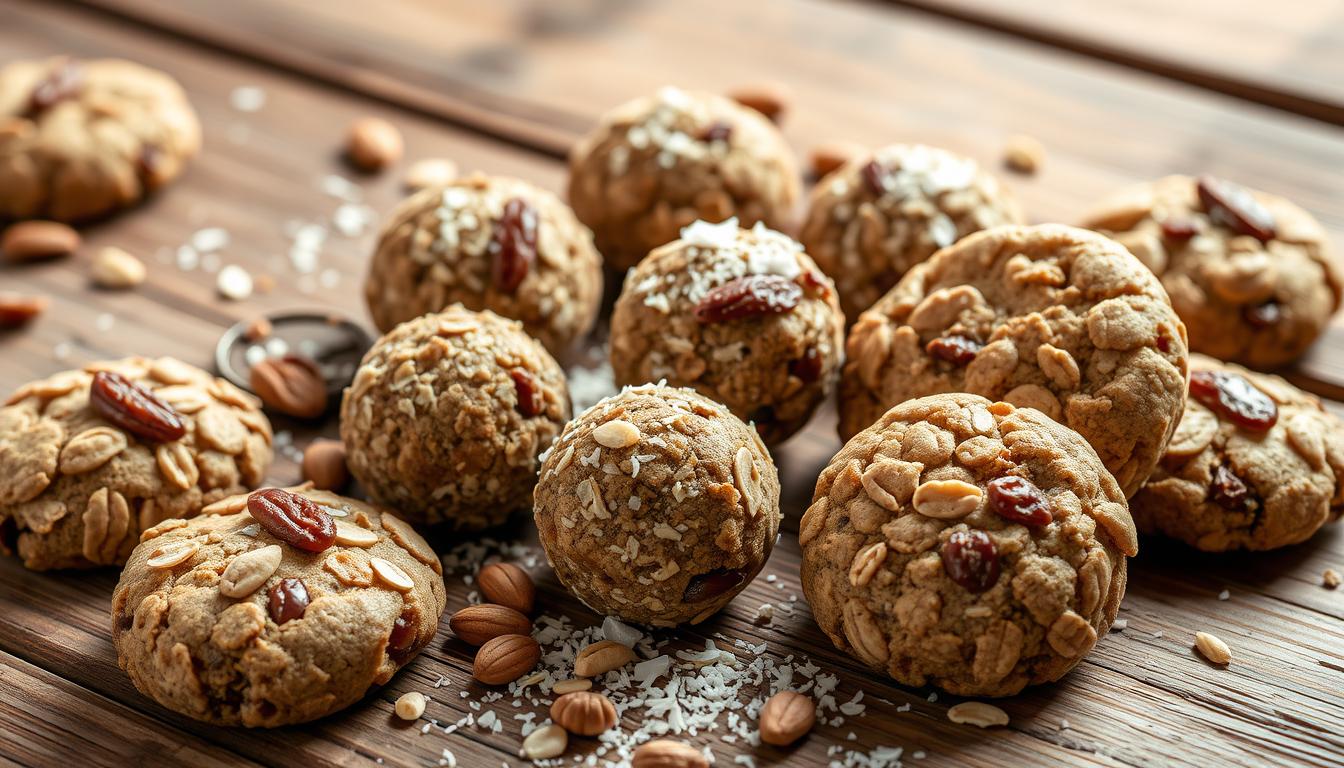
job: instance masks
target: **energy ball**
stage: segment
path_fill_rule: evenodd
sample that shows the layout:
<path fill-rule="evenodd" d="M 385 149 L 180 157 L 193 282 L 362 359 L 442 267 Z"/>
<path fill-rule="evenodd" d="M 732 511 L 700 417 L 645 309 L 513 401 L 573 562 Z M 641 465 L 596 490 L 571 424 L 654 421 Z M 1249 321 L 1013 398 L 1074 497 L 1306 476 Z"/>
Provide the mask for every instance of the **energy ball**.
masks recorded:
<path fill-rule="evenodd" d="M 166 519 L 196 516 L 207 504 L 257 486 L 272 460 L 272 429 L 257 399 L 225 381 L 176 359 L 134 357 L 95 363 L 23 385 L 0 406 L 0 554 L 17 554 L 31 570 L 123 565 L 143 531 Z"/>
<path fill-rule="evenodd" d="M 891 145 L 869 155 L 852 158 L 843 167 L 825 176 L 812 190 L 800 240 L 825 273 L 835 279 L 842 306 L 850 323 L 893 286 L 911 267 L 928 259 L 933 253 L 971 233 L 999 225 L 1025 223 L 1016 199 L 994 176 L 982 170 L 975 161 L 941 149 L 920 145 Z"/>
<path fill-rule="evenodd" d="M 843 352 L 843 318 L 831 284 L 797 242 L 760 224 L 749 230 L 739 228 L 734 218 L 720 224 L 697 222 L 682 230 L 682 238 L 655 250 L 628 274 L 612 315 L 610 347 L 616 384 L 632 385 L 663 380 L 676 386 L 687 386 L 727 406 L 738 417 L 753 423 L 767 444 L 778 443 L 800 429 L 834 388 Z"/>
<path fill-rule="evenodd" d="M 681 229 L 697 220 L 720 222 L 735 216 L 747 227 L 761 221 L 776 229 L 785 229 L 801 190 L 800 176 L 794 157 L 777 128 L 760 113 L 721 96 L 665 87 L 653 96 L 633 100 L 605 114 L 597 128 L 575 146 L 570 157 L 569 201 L 581 221 L 593 230 L 597 246 L 609 266 L 622 271 L 636 264 L 654 248 L 674 240 Z"/>
<path fill-rule="evenodd" d="M 538 342 L 525 334 L 519 322 L 506 320 L 489 311 L 474 312 L 455 305 L 440 313 L 426 315 L 398 326 L 379 340 L 366 354 L 342 401 L 340 427 L 350 470 L 375 502 L 397 509 L 408 521 L 473 531 L 502 523 L 512 512 L 527 505 L 536 479 L 539 454 L 552 443 L 570 415 L 569 397 L 563 370 Z"/>
<path fill-rule="evenodd" d="M 755 577 L 769 557 L 780 523 L 778 475 L 769 453 L 754 431 L 721 406 L 689 389 L 646 385 L 625 389 L 593 406 L 571 422 L 545 457 L 535 493 L 535 521 L 550 564 L 565 587 L 596 612 L 643 624 L 666 626 L 701 622 L 722 608 Z"/>
<path fill-rule="evenodd" d="M 1332 251 L 1325 232 L 1313 216 L 1287 200 L 1212 177 L 1172 176 L 1120 191 L 1085 218 L 1084 226 L 1104 232 L 1123 244 L 1161 279 L 1173 306 L 1187 326 L 1192 350 L 1259 368 L 1276 368 L 1298 358 L 1324 329 L 1339 306 L 1344 288 L 1344 267 Z"/>
<path fill-rule="evenodd" d="M 1131 509 L 1140 531 L 1171 536 L 1204 551 L 1267 550 L 1303 542 L 1344 511 L 1344 425 L 1315 398 L 1278 377 L 1256 373 L 1197 354 L 1191 360 L 1190 393 L 1182 419 L 1157 470 L 1132 500 Z"/>
<path fill-rule="evenodd" d="M 906 686 L 934 685 L 960 696 L 1008 696 L 1028 686 L 1057 680 L 1080 662 L 1114 621 L 1126 587 L 1127 557 L 1137 553 L 1137 536 L 1122 490 L 1084 439 L 1038 411 L 957 392 L 903 402 L 848 442 L 820 475 L 812 503 L 800 522 L 802 585 L 819 626 L 841 650 Z"/>
<path fill-rule="evenodd" d="M 458 303 L 472 310 L 488 310 L 518 321 L 554 355 L 562 355 L 591 330 L 600 308 L 603 285 L 601 262 L 590 233 L 555 195 L 520 180 L 478 174 L 418 192 L 401 203 L 383 229 L 365 281 L 365 297 L 376 326 L 385 333 L 397 324 Z"/>
<path fill-rule="evenodd" d="M 1188 358 L 1184 328 L 1154 275 L 1118 243 L 1088 230 L 1052 225 L 998 227 L 971 235 L 913 268 L 898 284 L 862 316 L 850 331 L 840 393 L 840 433 L 845 440 L 874 423 L 890 408 L 909 399 L 945 392 L 967 392 L 1039 410 L 1085 437 L 1129 496 L 1151 474 L 1179 421 L 1184 407 Z"/>
<path fill-rule="evenodd" d="M 223 500 L 192 520 L 169 520 L 147 531 L 131 555 L 112 597 L 112 638 L 120 664 L 139 690 L 170 710 L 213 724 L 268 728 L 313 720 L 352 705 L 374 686 L 385 684 L 433 639 L 446 604 L 446 591 L 437 554 L 409 525 L 385 511 L 359 501 L 304 487 L 293 489 L 269 488 Z"/>

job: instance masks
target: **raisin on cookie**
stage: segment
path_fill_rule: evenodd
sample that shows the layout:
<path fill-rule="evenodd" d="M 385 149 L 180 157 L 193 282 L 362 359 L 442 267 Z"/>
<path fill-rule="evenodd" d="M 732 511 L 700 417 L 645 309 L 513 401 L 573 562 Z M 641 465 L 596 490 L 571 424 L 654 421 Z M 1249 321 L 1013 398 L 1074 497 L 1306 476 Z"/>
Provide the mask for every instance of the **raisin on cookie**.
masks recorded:
<path fill-rule="evenodd" d="M 1137 535 L 1121 489 L 1083 438 L 1037 411 L 960 393 L 928 396 L 898 405 L 847 443 L 820 476 L 813 499 L 800 524 L 803 587 L 818 624 L 838 648 L 907 686 L 935 685 L 959 696 L 1007 696 L 1029 685 L 1057 680 L 1079 663 L 1112 624 L 1125 590 L 1128 557 L 1137 553 Z"/>
<path fill-rule="evenodd" d="M 824 272 L 835 280 L 843 309 L 851 322 L 889 290 L 911 267 L 968 234 L 999 225 L 1024 223 L 1023 215 L 1014 197 L 994 176 L 982 170 L 975 161 L 941 149 L 920 145 L 891 145 L 869 155 L 856 157 L 820 181 L 811 192 L 807 215 L 799 238 Z"/>
<path fill-rule="evenodd" d="M 722 96 L 665 87 L 654 96 L 635 99 L 605 114 L 597 127 L 574 147 L 570 155 L 569 201 L 581 222 L 592 229 L 597 247 L 608 265 L 621 271 L 633 266 L 654 248 L 675 240 L 680 230 L 697 220 L 720 222 L 735 216 L 747 227 L 759 221 L 775 229 L 785 229 L 800 193 L 801 180 L 795 159 L 778 129 L 762 114 Z"/>
<path fill-rule="evenodd" d="M 1322 227 L 1310 214 L 1283 198 L 1210 177 L 1172 176 L 1117 192 L 1084 219 L 1084 226 L 1102 231 L 1123 244 L 1161 278 L 1176 311 L 1188 327 L 1192 350 L 1259 368 L 1274 368 L 1298 358 L 1319 335 L 1340 305 L 1344 271 Z"/>
<path fill-rule="evenodd" d="M 823 275 L 797 242 L 758 223 L 753 229 L 740 229 L 735 218 L 720 224 L 696 223 L 684 229 L 679 240 L 656 249 L 628 274 L 611 318 L 611 360 L 617 385 L 634 385 L 664 380 L 675 386 L 691 387 L 728 407 L 736 416 L 753 424 L 768 444 L 779 443 L 799 430 L 834 389 L 843 353 L 843 320 L 831 281 Z"/>
<path fill-rule="evenodd" d="M 272 459 L 272 430 L 257 400 L 226 381 L 172 358 L 134 358 L 94 363 L 21 386 L 0 409 L 0 552 L 18 555 L 30 569 L 81 568 L 124 563 L 142 531 L 166 519 L 195 516 L 208 503 L 257 486 Z"/>
<path fill-rule="evenodd" d="M 93 219 L 130 206 L 151 192 L 175 179 L 200 148 L 201 132 L 197 117 L 180 86 L 170 76 L 129 61 L 109 59 L 83 61 L 67 57 L 13 62 L 0 69 L 0 219 L 49 218 L 67 221 Z"/>
<path fill-rule="evenodd" d="M 524 332 L 520 324 L 487 311 L 473 312 L 455 304 L 445 310 L 403 323 L 379 339 L 365 356 L 342 400 L 340 429 L 349 468 L 375 502 L 397 509 L 402 516 L 418 524 L 443 525 L 460 530 L 477 530 L 502 523 L 513 512 L 529 504 L 541 452 L 554 440 L 569 417 L 570 405 L 564 372 L 541 344 Z"/>
<path fill-rule="evenodd" d="M 403 322 L 459 302 L 472 311 L 488 309 L 523 323 L 524 329 L 560 357 L 593 328 L 601 301 L 603 285 L 601 262 L 590 233 L 555 195 L 520 180 L 476 174 L 421 191 L 402 202 L 382 231 L 365 280 L 365 296 L 375 324 L 384 332 Z"/>
<path fill-rule="evenodd" d="M 970 235 L 915 267 L 853 326 L 848 340 L 841 384 L 840 433 L 845 440 L 871 424 L 891 406 L 927 394 L 963 391 L 1038 409 L 1087 438 L 1127 495 L 1132 495 L 1153 470 L 1179 420 L 1184 404 L 1188 357 L 1184 328 L 1154 275 L 1120 245 L 1096 233 L 1060 225 L 999 227 Z"/>
<path fill-rule="evenodd" d="M 1132 511 L 1140 532 L 1168 535 L 1204 551 L 1266 550 L 1306 541 L 1326 522 L 1339 519 L 1344 505 L 1344 423 L 1323 408 L 1319 400 L 1278 377 L 1257 373 L 1196 354 L 1191 361 L 1190 395 L 1182 419 L 1160 465 L 1132 501 Z"/>
<path fill-rule="evenodd" d="M 778 533 L 780 484 L 774 463 L 755 431 L 718 404 L 689 389 L 655 384 L 625 389 L 593 406 L 570 423 L 545 458 L 535 493 L 535 520 L 548 560 L 562 583 L 595 612 L 657 627 L 699 622 L 719 611 L 758 574 L 768 558 Z"/>
<path fill-rule="evenodd" d="M 358 702 L 372 686 L 385 684 L 433 639 L 447 599 L 438 556 L 409 525 L 382 509 L 348 498 L 303 487 L 294 489 L 270 488 L 222 500 L 193 520 L 169 520 L 145 532 L 126 565 L 112 599 L 112 636 L 121 666 L 140 691 L 170 710 L 214 724 L 268 727 L 311 721 Z"/>

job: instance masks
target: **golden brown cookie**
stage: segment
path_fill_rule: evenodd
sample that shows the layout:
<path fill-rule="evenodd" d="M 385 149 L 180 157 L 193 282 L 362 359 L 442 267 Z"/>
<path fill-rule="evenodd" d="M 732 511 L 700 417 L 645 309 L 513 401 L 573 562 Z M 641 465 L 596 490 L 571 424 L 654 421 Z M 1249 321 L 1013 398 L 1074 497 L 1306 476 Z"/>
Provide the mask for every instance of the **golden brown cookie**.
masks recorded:
<path fill-rule="evenodd" d="M 1023 214 L 1009 190 L 972 160 L 944 150 L 921 145 L 894 145 L 855 157 L 817 183 L 810 194 L 808 212 L 799 238 L 824 272 L 835 280 L 843 309 L 851 322 L 889 290 L 911 267 L 968 234 L 998 225 L 1024 223 Z"/>
<path fill-rule="evenodd" d="M 748 584 L 763 567 L 776 539 L 780 518 L 778 476 L 770 455 L 755 433 L 722 406 L 688 389 L 646 385 L 627 389 L 598 403 L 571 422 L 545 457 L 535 493 L 535 519 L 550 565 L 570 591 L 595 611 L 639 623 L 663 626 L 700 622 L 717 612 Z"/>
<path fill-rule="evenodd" d="M 716 223 L 735 216 L 746 227 L 761 221 L 775 229 L 786 229 L 802 185 L 794 157 L 777 128 L 760 113 L 721 96 L 666 87 L 653 96 L 630 101 L 603 116 L 598 126 L 571 151 L 568 199 L 580 221 L 592 229 L 597 246 L 608 265 L 621 271 L 630 268 L 656 247 L 675 240 L 680 230 L 698 219 Z"/>
<path fill-rule="evenodd" d="M 1278 377 L 1255 373 L 1199 355 L 1192 356 L 1190 393 L 1181 422 L 1159 466 L 1131 503 L 1138 530 L 1174 537 L 1205 551 L 1272 549 L 1304 541 L 1328 521 L 1339 519 L 1344 501 L 1344 423 L 1323 408 L 1319 400 Z"/>
<path fill-rule="evenodd" d="M 194 516 L 207 504 L 258 485 L 271 461 L 271 427 L 256 399 L 223 380 L 172 358 L 132 358 L 96 363 L 24 385 L 0 408 L 0 552 L 19 555 L 27 567 L 38 570 L 123 564 L 142 531 L 166 519 Z"/>
<path fill-rule="evenodd" d="M 0 219 L 42 217 L 70 221 L 99 217 L 125 208 L 177 177 L 200 146 L 200 125 L 180 86 L 165 74 L 128 61 L 109 59 L 83 61 L 66 57 L 15 62 L 0 69 Z"/>
<path fill-rule="evenodd" d="M 1175 309 L 1188 328 L 1192 350 L 1260 368 L 1274 368 L 1297 359 L 1320 334 L 1340 305 L 1344 271 L 1320 224 L 1310 214 L 1285 199 L 1212 177 L 1171 176 L 1123 190 L 1110 198 L 1085 218 L 1083 225 L 1110 234 L 1159 275 Z"/>
<path fill-rule="evenodd" d="M 518 321 L 554 354 L 562 355 L 591 330 L 600 306 L 603 286 L 601 259 L 593 245 L 591 234 L 555 195 L 520 180 L 478 174 L 424 190 L 403 201 L 383 229 L 365 281 L 365 296 L 376 325 L 385 332 L 401 322 L 459 303 L 471 310 L 489 310 Z"/>
<path fill-rule="evenodd" d="M 351 705 L 375 685 L 383 685 L 433 639 L 447 599 L 438 556 L 409 525 L 385 511 L 352 499 L 304 488 L 288 490 L 271 488 L 223 500 L 193 520 L 170 520 L 146 531 L 128 562 L 113 596 L 112 629 L 120 664 L 140 691 L 172 710 L 213 724 L 271 727 L 313 720 Z"/>
<path fill-rule="evenodd" d="M 961 393 L 929 396 L 900 404 L 848 442 L 821 474 L 812 503 L 801 521 L 802 583 L 817 622 L 838 648 L 907 686 L 935 685 L 960 696 L 1007 696 L 1029 685 L 1057 680 L 1079 663 L 1112 624 L 1125 590 L 1128 557 L 1137 553 L 1137 537 L 1122 491 L 1081 436 L 1036 411 Z"/>
<path fill-rule="evenodd" d="M 664 380 L 675 386 L 686 386 L 728 406 L 734 414 L 754 425 L 768 445 L 780 442 L 799 430 L 834 389 L 843 353 L 843 320 L 831 281 L 823 275 L 797 242 L 760 224 L 749 230 L 738 228 L 735 218 L 717 225 L 698 222 L 683 230 L 681 239 L 655 250 L 629 273 L 612 315 L 610 344 L 612 365 L 617 385 L 633 385 Z"/>
<path fill-rule="evenodd" d="M 1120 245 L 1095 233 L 1062 225 L 1004 226 L 971 235 L 915 267 L 851 328 L 841 386 L 840 433 L 845 439 L 870 425 L 892 405 L 932 393 L 964 391 L 1037 409 L 1084 435 L 1128 495 L 1150 475 L 1178 422 L 1184 402 L 1187 359 L 1185 332 L 1154 275 Z"/>
<path fill-rule="evenodd" d="M 376 502 L 395 508 L 409 521 L 473 531 L 498 524 L 530 501 L 540 454 L 557 436 L 571 412 L 564 372 L 540 344 L 523 332 L 521 325 L 490 312 L 472 312 L 458 305 L 403 323 L 381 338 L 366 354 L 342 401 L 340 427 L 350 470 Z"/>

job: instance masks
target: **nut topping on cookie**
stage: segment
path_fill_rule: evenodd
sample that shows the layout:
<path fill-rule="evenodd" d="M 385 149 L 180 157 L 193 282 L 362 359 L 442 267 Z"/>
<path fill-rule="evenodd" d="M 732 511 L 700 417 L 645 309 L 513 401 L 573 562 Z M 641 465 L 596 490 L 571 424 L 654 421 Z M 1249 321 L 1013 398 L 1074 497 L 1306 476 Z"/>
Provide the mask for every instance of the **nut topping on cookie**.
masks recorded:
<path fill-rule="evenodd" d="M 102 417 L 113 424 L 141 438 L 155 442 L 168 442 L 182 437 L 186 432 L 185 425 L 177 412 L 145 388 L 112 371 L 99 371 L 94 376 L 90 386 L 90 402 Z"/>
<path fill-rule="evenodd" d="M 493 257 L 492 268 L 492 277 L 495 288 L 506 293 L 513 293 L 526 277 L 537 256 L 538 213 L 525 199 L 513 198 L 505 204 L 503 214 L 499 220 L 488 248 Z"/>
<path fill-rule="evenodd" d="M 1273 214 L 1245 188 L 1232 182 L 1208 176 L 1199 178 L 1197 186 L 1199 198 L 1211 219 L 1241 234 L 1252 236 L 1264 243 L 1276 238 L 1276 225 Z"/>
<path fill-rule="evenodd" d="M 703 324 L 715 324 L 748 317 L 769 314 L 780 314 L 790 311 L 796 307 L 803 294 L 801 287 L 795 282 L 781 275 L 763 274 L 749 274 L 735 279 L 709 291 L 694 309 L 696 320 Z"/>
<path fill-rule="evenodd" d="M 956 583 L 972 593 L 987 592 L 997 581 L 1000 574 L 1000 565 L 997 549 L 993 541 L 985 532 L 977 530 L 967 530 L 953 533 L 941 550 L 941 559 L 948 576 Z"/>
<path fill-rule="evenodd" d="M 991 511 L 1008 520 L 1030 526 L 1047 526 L 1053 519 L 1049 501 L 1036 485 L 1027 479 L 1016 476 L 1008 476 L 991 480 L 987 485 L 989 507 Z"/>
<path fill-rule="evenodd" d="M 332 546 L 336 539 L 336 530 L 332 519 L 326 511 L 306 497 L 277 488 L 265 488 L 252 493 L 248 498 L 247 507 L 250 514 L 271 534 L 298 549 L 309 552 L 321 552 Z"/>
<path fill-rule="evenodd" d="M 278 625 L 294 619 L 302 618 L 310 601 L 306 586 L 300 578 L 285 578 L 270 588 L 268 595 L 268 609 L 271 617 Z"/>
<path fill-rule="evenodd" d="M 1235 373 L 1223 371 L 1193 371 L 1190 377 L 1190 395 L 1220 415 L 1248 430 L 1260 432 L 1268 431 L 1278 420 L 1278 407 L 1272 399 L 1242 376 Z"/>
<path fill-rule="evenodd" d="M 241 598 L 249 596 L 264 584 L 277 569 L 283 556 L 283 549 L 278 545 L 269 545 L 264 547 L 246 552 L 233 559 L 225 569 L 220 578 L 219 590 L 222 595 L 233 598 Z"/>

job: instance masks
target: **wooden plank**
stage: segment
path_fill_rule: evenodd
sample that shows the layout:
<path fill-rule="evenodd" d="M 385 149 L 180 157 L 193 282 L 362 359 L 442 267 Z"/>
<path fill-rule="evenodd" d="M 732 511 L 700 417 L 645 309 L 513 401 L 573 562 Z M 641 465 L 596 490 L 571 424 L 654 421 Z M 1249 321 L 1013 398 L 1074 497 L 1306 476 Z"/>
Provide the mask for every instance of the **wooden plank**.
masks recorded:
<path fill-rule="evenodd" d="M 5 735 L 0 741 L 0 764 L 32 766 L 74 765 L 104 767 L 193 765 L 200 768 L 257 765 L 253 762 L 200 738 L 165 729 L 154 719 L 79 686 L 8 653 L 0 652 L 0 729 Z"/>
<path fill-rule="evenodd" d="M 722 766 L 746 752 L 766 762 L 826 765 L 830 750 L 895 745 L 928 753 L 918 764 L 991 766 L 1052 763 L 1097 765 L 1230 764 L 1328 765 L 1339 754 L 1344 715 L 1336 705 L 1342 670 L 1340 597 L 1317 586 L 1321 564 L 1344 564 L 1344 538 L 1337 527 L 1305 546 L 1267 558 L 1197 558 L 1180 549 L 1146 548 L 1135 569 L 1126 612 L 1132 627 L 1103 639 L 1092 656 L 1060 684 L 1033 689 L 1002 704 L 1014 716 L 1010 728 L 981 732 L 946 721 L 950 699 L 886 683 L 832 649 L 799 600 L 797 538 L 787 532 L 762 578 L 709 624 L 667 635 L 668 650 L 701 648 L 714 635 L 766 646 L 763 656 L 776 663 L 799 653 L 839 676 L 841 702 L 863 690 L 868 712 L 816 731 L 793 753 L 723 743 L 715 731 L 691 740 L 712 745 Z M 328 239 L 321 266 L 337 270 L 335 286 L 303 292 L 306 282 L 285 259 L 287 220 L 327 220 L 338 202 L 320 191 L 324 178 L 344 171 L 334 154 L 343 125 L 356 114 L 379 113 L 403 126 L 413 155 L 443 154 L 493 172 L 517 174 L 557 190 L 564 176 L 551 148 L 516 134 L 504 144 L 388 106 L 396 97 L 364 98 L 209 51 L 100 16 L 32 3 L 12 3 L 0 41 L 16 57 L 59 51 L 127 55 L 173 72 L 188 86 L 208 128 L 208 150 L 181 183 L 145 207 L 90 231 L 90 247 L 113 242 L 145 255 L 155 267 L 148 286 L 129 295 L 90 291 L 80 258 L 3 273 L 2 280 L 55 295 L 59 308 L 26 332 L 0 337 L 0 390 L 89 358 L 140 351 L 169 352 L 202 365 L 223 325 L 267 308 L 333 307 L 363 318 L 358 285 L 373 233 Z M 418 661 L 358 706 L 308 726 L 266 733 L 214 728 L 169 713 L 138 694 L 117 667 L 106 624 L 114 573 L 32 574 L 9 559 L 0 563 L 0 649 L 160 722 L 166 732 L 213 743 L 255 761 L 273 765 L 427 765 L 451 748 L 462 766 L 511 764 L 520 738 L 519 711 L 544 713 L 544 707 L 499 701 L 505 729 L 497 734 L 469 727 L 452 735 L 396 725 L 390 703 L 405 690 L 421 690 L 434 698 L 427 715 L 443 724 L 464 717 L 486 689 L 469 679 L 470 650 L 444 630 Z M 200 227 L 222 225 L 233 237 L 225 259 L 276 276 L 280 289 L 240 305 L 215 298 L 212 277 L 201 269 L 179 270 L 171 251 Z M 838 446 L 829 409 L 803 434 L 776 452 L 785 487 L 786 528 L 793 531 L 819 469 Z M 544 567 L 536 568 L 545 612 L 587 627 L 598 619 L 569 598 Z M 1209 630 L 1233 643 L 1238 660 L 1227 670 L 1212 670 L 1188 648 L 1193 629 Z M 400 196 L 393 176 L 355 179 L 365 202 L 383 212 Z M 269 97 L 261 113 L 241 114 L 228 105 L 233 86 L 261 85 Z M 856 113 L 799 115 L 800 136 L 825 136 Z M 450 577 L 450 610 L 466 605 L 471 587 L 458 575 Z M 276 483 L 293 482 L 298 471 L 283 458 L 270 473 Z M 757 605 L 781 603 L 771 626 L 753 622 Z M 304 424 L 281 424 L 300 445 L 315 432 Z M 1049 183 L 1097 177 L 1073 170 Z M 868 129 L 877 137 L 884 118 L 873 113 Z M 51 354 L 62 343 L 72 347 L 62 360 Z M 461 26 L 490 29 L 473 16 Z M 588 740 L 575 751 L 591 754 L 597 745 Z M 525 112 L 504 114 L 507 121 L 530 119 Z M 1215 597 L 1225 587 L 1233 593 L 1226 603 Z M 642 25 L 633 39 L 652 40 Z"/>
<path fill-rule="evenodd" d="M 1344 243 L 1343 133 L 1332 127 L 1177 84 L 883 6 L 803 0 L 729 4 L 692 0 L 672 4 L 540 3 L 524 0 L 490 3 L 390 0 L 380 5 L 381 25 L 368 26 L 366 5 L 358 0 L 334 0 L 320 4 L 242 0 L 225 4 L 199 0 L 81 0 L 87 4 L 200 41 L 460 122 L 472 123 L 482 108 L 494 116 L 482 127 L 558 157 L 606 108 L 669 83 L 720 91 L 762 77 L 785 83 L 795 93 L 795 108 L 785 123 L 786 134 L 800 151 L 827 140 L 846 139 L 872 145 L 909 140 L 944 146 L 996 167 L 1006 137 L 1016 133 L 1035 135 L 1050 149 L 1047 164 L 1037 177 L 1008 179 L 1032 220 L 1075 222 L 1090 205 L 1124 184 L 1178 172 L 1210 172 L 1285 195 L 1319 216 L 1336 243 Z M 1317 393 L 1344 400 L 1344 323 L 1341 319 L 1294 369 L 1295 382 Z"/>
<path fill-rule="evenodd" d="M 1162 75 L 1241 98 L 1338 124 L 1344 123 L 1344 59 L 1338 55 L 1344 44 L 1344 4 L 1337 0 L 1297 0 L 1271 7 L 1265 3 L 1229 3 L 1218 0 L 1185 0 L 1176 4 L 1159 0 L 1121 0 L 1110 2 L 1067 0 L 1038 0 L 1028 3 L 1005 3 L 992 0 L 887 0 L 895 5 L 913 8 Z"/>

